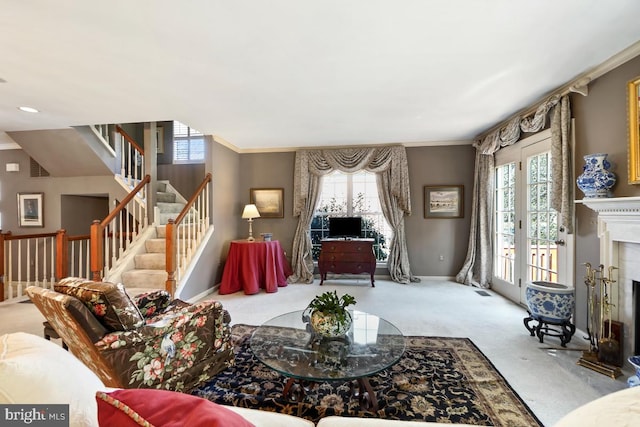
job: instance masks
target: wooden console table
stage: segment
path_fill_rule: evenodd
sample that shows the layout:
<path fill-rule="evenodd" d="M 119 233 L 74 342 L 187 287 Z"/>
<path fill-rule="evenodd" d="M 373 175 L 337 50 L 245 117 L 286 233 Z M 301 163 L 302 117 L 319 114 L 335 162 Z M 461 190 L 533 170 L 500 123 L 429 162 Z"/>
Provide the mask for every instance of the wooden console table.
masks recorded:
<path fill-rule="evenodd" d="M 373 239 L 355 239 L 351 240 L 337 239 L 326 239 L 321 242 L 321 250 L 318 262 L 318 266 L 321 280 L 320 285 L 322 285 L 328 272 L 340 274 L 343 273 L 358 274 L 369 273 L 372 287 L 375 287 L 374 282 L 374 276 L 376 265 L 376 260 L 373 248 Z"/>

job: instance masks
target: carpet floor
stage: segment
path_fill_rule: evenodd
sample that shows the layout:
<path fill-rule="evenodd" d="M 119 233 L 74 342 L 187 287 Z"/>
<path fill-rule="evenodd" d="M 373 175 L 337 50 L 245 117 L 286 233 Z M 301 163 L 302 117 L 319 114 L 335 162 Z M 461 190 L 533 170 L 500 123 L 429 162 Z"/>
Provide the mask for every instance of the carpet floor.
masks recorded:
<path fill-rule="evenodd" d="M 378 412 L 372 413 L 361 409 L 357 398 L 352 397 L 351 383 L 331 382 L 319 383 L 309 389 L 301 402 L 292 402 L 283 398 L 282 393 L 287 378 L 265 366 L 256 359 L 249 346 L 249 339 L 255 327 L 247 325 L 233 325 L 232 332 L 236 355 L 236 365 L 220 373 L 203 386 L 193 391 L 194 395 L 206 398 L 217 403 L 289 414 L 315 421 L 330 415 L 485 425 L 519 427 L 543 426 L 540 422 L 481 351 L 468 338 L 454 338 L 405 336 L 406 348 L 401 359 L 394 366 L 369 378 L 370 383 L 378 399 Z"/>

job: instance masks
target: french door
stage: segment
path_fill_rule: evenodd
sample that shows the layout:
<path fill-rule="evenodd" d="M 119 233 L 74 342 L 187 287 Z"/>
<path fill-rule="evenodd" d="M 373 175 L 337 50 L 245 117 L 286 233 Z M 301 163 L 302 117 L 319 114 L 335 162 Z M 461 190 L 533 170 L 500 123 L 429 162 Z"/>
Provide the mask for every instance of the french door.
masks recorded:
<path fill-rule="evenodd" d="M 573 235 L 568 234 L 559 223 L 559 213 L 550 207 L 551 171 L 551 134 L 547 130 L 496 152 L 493 243 L 494 251 L 494 259 L 492 287 L 498 293 L 519 304 L 525 304 L 525 295 L 526 283 L 530 281 L 551 281 L 573 286 Z"/>

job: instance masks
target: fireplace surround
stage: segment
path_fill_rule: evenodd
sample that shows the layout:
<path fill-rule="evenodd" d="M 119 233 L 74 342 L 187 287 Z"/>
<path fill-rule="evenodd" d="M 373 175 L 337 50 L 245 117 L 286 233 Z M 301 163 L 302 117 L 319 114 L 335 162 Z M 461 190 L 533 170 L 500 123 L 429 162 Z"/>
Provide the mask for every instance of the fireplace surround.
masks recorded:
<path fill-rule="evenodd" d="M 597 230 L 600 246 L 600 263 L 606 268 L 612 266 L 619 267 L 616 271 L 616 285 L 611 288 L 611 301 L 616 305 L 612 309 L 612 319 L 623 323 L 625 329 L 623 347 L 623 354 L 624 360 L 636 352 L 636 340 L 640 341 L 640 330 L 635 326 L 636 318 L 640 313 L 634 313 L 634 288 L 633 281 L 640 281 L 640 225 L 640 197 L 613 198 L 583 199 L 575 203 L 581 203 L 597 213 Z"/>

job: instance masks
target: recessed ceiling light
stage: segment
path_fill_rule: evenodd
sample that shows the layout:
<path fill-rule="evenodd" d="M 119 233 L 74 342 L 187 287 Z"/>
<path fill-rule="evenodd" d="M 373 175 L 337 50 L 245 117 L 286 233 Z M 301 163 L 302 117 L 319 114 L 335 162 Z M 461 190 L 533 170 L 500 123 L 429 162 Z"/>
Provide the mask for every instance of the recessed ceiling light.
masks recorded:
<path fill-rule="evenodd" d="M 20 110 L 24 112 L 34 113 L 38 113 L 40 111 L 36 109 L 35 108 L 26 106 L 21 106 L 23 107 L 18 107 L 19 109 Z"/>

